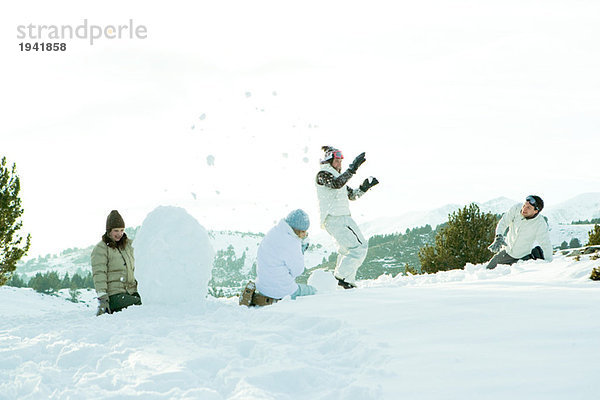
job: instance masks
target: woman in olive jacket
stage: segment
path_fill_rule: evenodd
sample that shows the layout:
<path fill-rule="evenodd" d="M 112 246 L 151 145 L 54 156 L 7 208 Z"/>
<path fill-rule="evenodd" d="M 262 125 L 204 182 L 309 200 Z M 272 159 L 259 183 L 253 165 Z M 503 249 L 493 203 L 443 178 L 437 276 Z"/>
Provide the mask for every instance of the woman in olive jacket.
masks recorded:
<path fill-rule="evenodd" d="M 141 298 L 137 290 L 137 281 L 134 276 L 135 265 L 134 258 L 134 251 L 130 241 L 124 231 L 125 224 L 123 219 L 116 209 L 107 216 L 106 230 L 101 240 L 92 251 L 91 260 L 94 285 L 99 299 L 99 305 L 97 315 L 119 311 L 131 305 L 141 305 Z"/>

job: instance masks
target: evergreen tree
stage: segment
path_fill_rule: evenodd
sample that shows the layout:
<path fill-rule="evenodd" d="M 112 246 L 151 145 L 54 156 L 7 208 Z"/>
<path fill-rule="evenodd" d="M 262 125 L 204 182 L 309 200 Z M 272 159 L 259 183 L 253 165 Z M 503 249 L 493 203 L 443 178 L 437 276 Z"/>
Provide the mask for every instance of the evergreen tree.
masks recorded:
<path fill-rule="evenodd" d="M 67 289 L 71 288 L 71 280 L 69 276 L 69 275 L 68 271 L 63 278 L 61 282 L 61 284 L 60 288 L 63 289 Z"/>
<path fill-rule="evenodd" d="M 16 268 L 16 263 L 28 252 L 30 245 L 30 235 L 28 234 L 24 244 L 22 237 L 16 233 L 22 228 L 22 222 L 20 218 L 23 213 L 19 196 L 20 186 L 20 180 L 16 173 L 16 166 L 14 163 L 10 169 L 6 166 L 6 159 L 4 156 L 0 163 L 0 286 L 4 285 L 10 278 Z"/>
<path fill-rule="evenodd" d="M 61 289 L 61 280 L 59 277 L 58 273 L 55 271 L 50 271 L 52 272 L 47 272 L 45 277 L 48 281 L 48 285 L 50 288 L 50 292 L 52 293 L 56 292 Z"/>
<path fill-rule="evenodd" d="M 22 278 L 16 273 L 14 273 L 11 278 L 11 279 L 7 281 L 6 285 L 8 286 L 20 288 L 25 287 L 27 286 Z"/>
<path fill-rule="evenodd" d="M 572 238 L 569 244 L 569 248 L 578 248 L 583 246 L 578 238 Z"/>
<path fill-rule="evenodd" d="M 44 275 L 42 273 L 38 272 L 29 282 L 29 286 L 32 288 L 36 291 L 42 293 L 50 293 L 51 289 L 48 281 Z"/>
<path fill-rule="evenodd" d="M 595 224 L 592 230 L 590 230 L 588 234 L 589 236 L 587 245 L 591 246 L 592 245 L 600 245 L 600 225 L 596 224 Z"/>
<path fill-rule="evenodd" d="M 440 271 L 463 268 L 468 263 L 482 263 L 490 259 L 493 255 L 487 248 L 494 239 L 498 216 L 491 213 L 482 213 L 477 204 L 473 203 L 449 215 L 449 220 L 447 224 L 439 229 L 433 246 L 427 245 L 421 248 L 418 255 L 421 263 L 422 272 L 433 273 Z"/>
<path fill-rule="evenodd" d="M 77 273 L 75 273 L 72 278 L 71 281 L 71 287 L 78 288 L 84 288 L 84 279 Z"/>
<path fill-rule="evenodd" d="M 38 292 L 45 293 L 49 291 L 49 287 L 47 283 L 47 279 L 46 281 L 43 276 L 39 271 L 35 276 L 30 279 L 28 283 L 28 287 L 32 288 L 36 291 Z"/>
<path fill-rule="evenodd" d="M 560 246 L 560 249 L 563 250 L 570 248 L 567 246 L 569 246 L 567 242 L 565 241 L 563 241 Z"/>
<path fill-rule="evenodd" d="M 408 264 L 405 264 L 405 271 L 404 275 L 411 274 L 411 275 L 415 275 L 419 274 L 419 271 L 416 269 L 412 267 Z"/>
<path fill-rule="evenodd" d="M 57 292 L 61 287 L 61 281 L 56 271 L 51 271 L 44 274 L 38 272 L 35 277 L 31 278 L 28 284 L 28 286 L 32 288 L 36 291 L 41 293 L 50 294 Z"/>
<path fill-rule="evenodd" d="M 592 224 L 600 224 L 600 218 L 594 218 L 590 220 L 582 220 L 574 221 L 571 223 L 575 225 Z"/>
<path fill-rule="evenodd" d="M 91 272 L 88 272 L 84 279 L 82 287 L 85 288 L 95 288 L 94 282 L 93 281 L 93 277 Z"/>

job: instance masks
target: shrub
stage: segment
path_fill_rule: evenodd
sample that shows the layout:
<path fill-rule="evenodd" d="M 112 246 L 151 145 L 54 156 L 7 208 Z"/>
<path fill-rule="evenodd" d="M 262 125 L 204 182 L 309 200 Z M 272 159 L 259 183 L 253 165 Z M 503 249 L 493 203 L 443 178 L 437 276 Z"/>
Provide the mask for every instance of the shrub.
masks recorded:
<path fill-rule="evenodd" d="M 587 246 L 588 245 L 600 245 L 600 225 L 597 224 L 589 231 L 588 236 L 589 234 Z"/>
<path fill-rule="evenodd" d="M 473 203 L 449 215 L 449 222 L 439 230 L 435 238 L 435 242 L 433 246 L 426 245 L 420 250 L 418 255 L 421 263 L 422 272 L 433 273 L 440 271 L 463 268 L 468 263 L 482 263 L 490 259 L 493 255 L 487 248 L 494 239 L 498 217 L 491 213 L 482 213 L 477 205 Z"/>

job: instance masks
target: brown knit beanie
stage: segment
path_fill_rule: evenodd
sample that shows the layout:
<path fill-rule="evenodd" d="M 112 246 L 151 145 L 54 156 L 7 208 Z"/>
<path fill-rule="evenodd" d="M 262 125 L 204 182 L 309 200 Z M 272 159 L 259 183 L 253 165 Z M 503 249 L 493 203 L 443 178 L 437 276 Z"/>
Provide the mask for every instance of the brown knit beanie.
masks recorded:
<path fill-rule="evenodd" d="M 113 229 L 116 228 L 125 228 L 125 224 L 123 219 L 117 210 L 112 210 L 108 216 L 107 218 L 106 225 L 106 231 L 109 232 Z"/>

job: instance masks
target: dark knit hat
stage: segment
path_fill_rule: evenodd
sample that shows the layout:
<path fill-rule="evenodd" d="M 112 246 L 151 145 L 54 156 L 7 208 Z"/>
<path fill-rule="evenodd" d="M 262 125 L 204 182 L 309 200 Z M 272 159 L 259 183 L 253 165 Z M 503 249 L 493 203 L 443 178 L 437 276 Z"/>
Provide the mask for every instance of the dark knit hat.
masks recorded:
<path fill-rule="evenodd" d="M 110 231 L 115 228 L 125 228 L 125 223 L 123 219 L 117 210 L 112 210 L 108 216 L 106 222 L 106 231 Z"/>
<path fill-rule="evenodd" d="M 529 195 L 531 196 L 527 196 L 526 201 L 530 203 L 536 210 L 541 211 L 544 207 L 544 203 L 540 196 L 534 195 Z"/>

